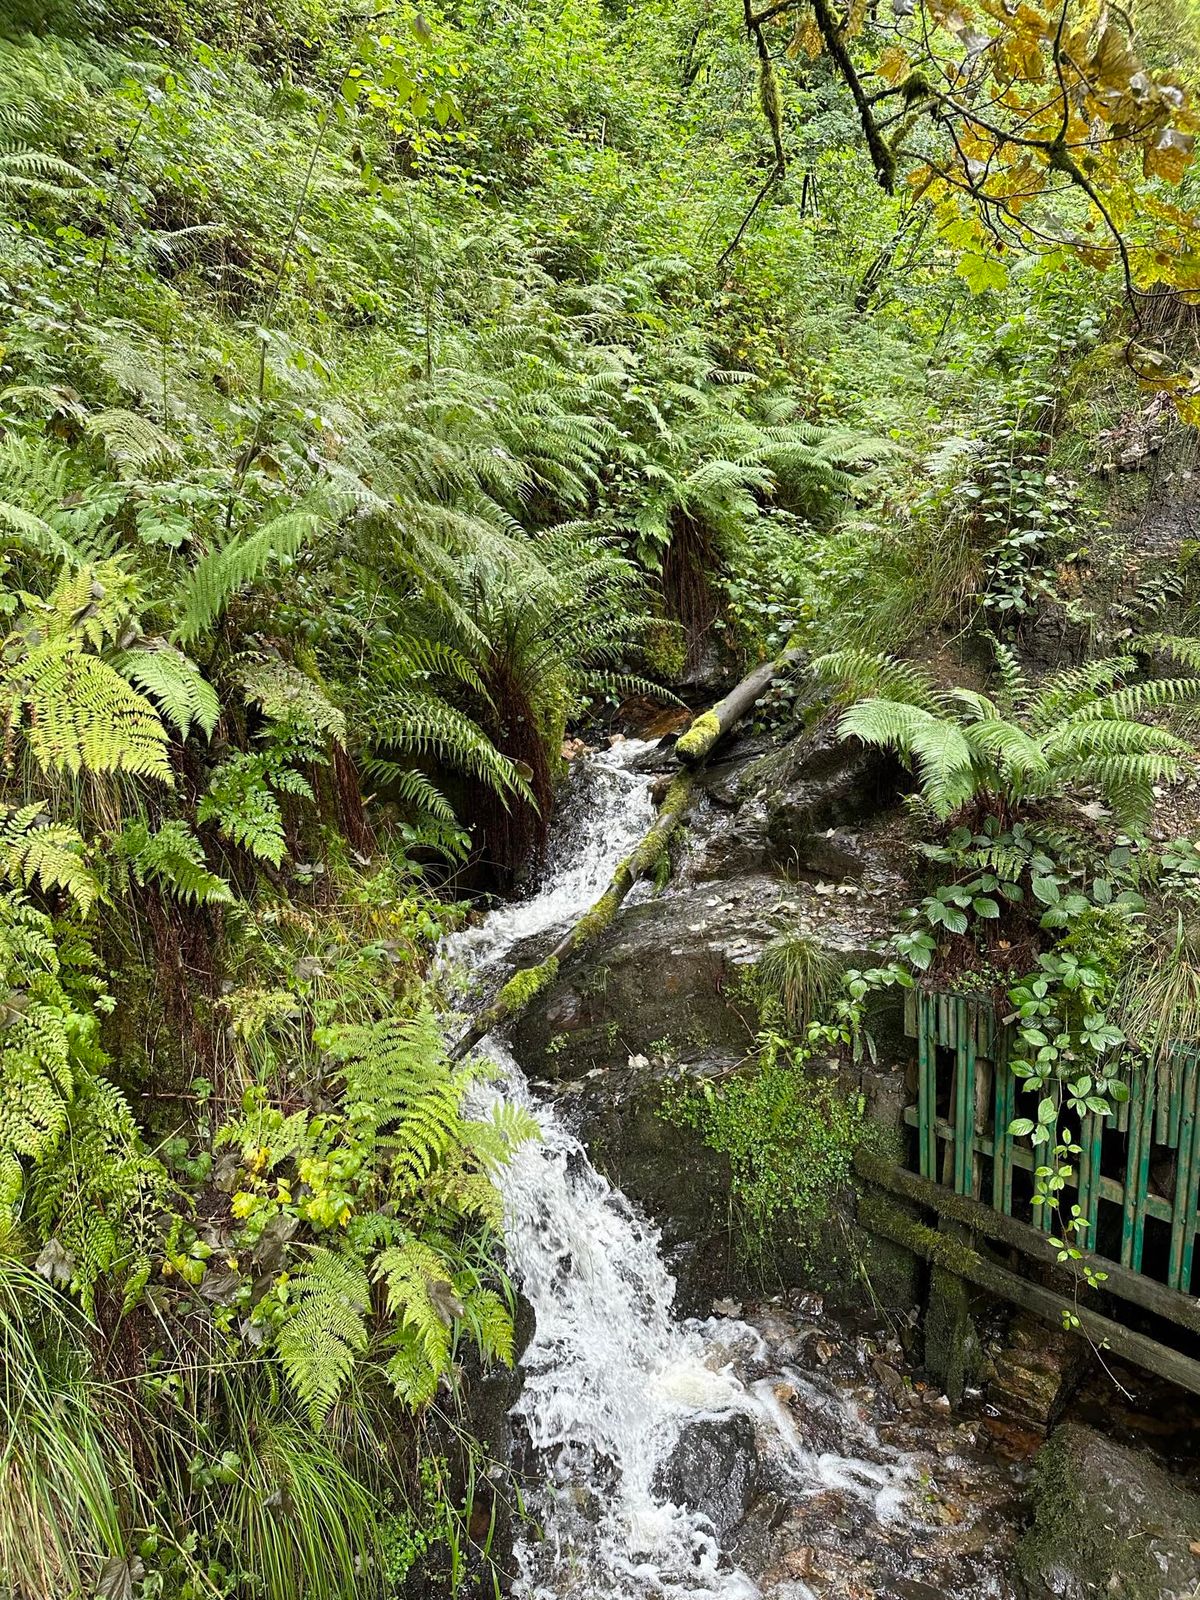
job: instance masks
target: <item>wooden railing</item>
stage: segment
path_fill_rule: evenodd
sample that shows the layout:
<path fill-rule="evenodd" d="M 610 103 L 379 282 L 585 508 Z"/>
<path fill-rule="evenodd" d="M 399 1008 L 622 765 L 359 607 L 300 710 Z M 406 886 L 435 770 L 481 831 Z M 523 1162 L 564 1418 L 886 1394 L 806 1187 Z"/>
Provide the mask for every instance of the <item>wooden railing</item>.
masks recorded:
<path fill-rule="evenodd" d="M 1083 1241 L 1087 1249 L 1188 1296 L 1192 1294 L 1200 1216 L 1200 1045 L 1178 1045 L 1154 1071 L 1136 1067 L 1131 1075 L 1129 1100 L 1107 1116 L 1088 1111 L 1082 1118 L 1077 1180 L 1060 1198 L 1065 1210 L 1077 1203 L 1089 1225 Z M 1036 1154 L 1008 1131 L 1017 1109 L 1019 1081 L 1008 1068 L 1008 1031 L 997 1022 L 992 1006 L 971 997 L 914 990 L 906 998 L 906 1030 L 917 1042 L 917 1101 L 904 1115 L 916 1132 L 915 1168 L 923 1178 L 990 1205 L 997 1212 L 1024 1220 L 1046 1233 L 1055 1223 L 1045 1206 L 1031 1205 Z"/>

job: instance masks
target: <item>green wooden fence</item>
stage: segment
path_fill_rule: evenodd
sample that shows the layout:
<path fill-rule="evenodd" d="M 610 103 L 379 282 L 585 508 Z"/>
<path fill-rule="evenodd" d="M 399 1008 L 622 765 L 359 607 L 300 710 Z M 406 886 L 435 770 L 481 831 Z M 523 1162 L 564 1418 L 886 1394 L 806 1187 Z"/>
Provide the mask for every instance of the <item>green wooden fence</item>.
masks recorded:
<path fill-rule="evenodd" d="M 1190 1294 L 1200 1220 L 1200 1045 L 1177 1045 L 1156 1072 L 1137 1067 L 1131 1077 L 1129 1101 L 1104 1117 L 1090 1112 L 1082 1118 L 1077 1185 L 1062 1196 L 1067 1206 L 1078 1203 L 1089 1224 L 1086 1245 L 1095 1250 L 1104 1236 L 1113 1238 L 1119 1211 L 1120 1264 Z M 906 1030 L 917 1043 L 917 1103 L 905 1113 L 916 1134 L 916 1170 L 925 1178 L 987 1203 L 1006 1216 L 1023 1215 L 1044 1231 L 1052 1227 L 1047 1208 L 1028 1204 L 1032 1183 L 1013 1185 L 1016 1173 L 1033 1173 L 1034 1152 L 1007 1132 L 1016 1113 L 1018 1081 L 1007 1068 L 1008 1039 L 991 1006 L 966 996 L 913 990 L 906 996 Z M 1169 1232 L 1147 1256 L 1147 1221 L 1164 1223 Z"/>

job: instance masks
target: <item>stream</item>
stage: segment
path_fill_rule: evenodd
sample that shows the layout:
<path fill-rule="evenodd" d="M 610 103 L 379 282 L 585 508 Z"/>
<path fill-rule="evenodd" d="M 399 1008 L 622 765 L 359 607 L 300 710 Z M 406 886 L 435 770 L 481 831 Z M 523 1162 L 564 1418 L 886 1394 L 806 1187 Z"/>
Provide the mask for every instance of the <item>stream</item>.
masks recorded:
<path fill-rule="evenodd" d="M 494 1089 L 534 1111 L 542 1137 L 521 1147 L 498 1178 L 505 1200 L 510 1271 L 534 1311 L 535 1331 L 521 1359 L 522 1389 L 511 1414 L 530 1519 L 517 1542 L 514 1600 L 755 1600 L 820 1600 L 936 1600 L 937 1596 L 1007 1599 L 1017 1592 L 1004 1575 L 1016 1523 L 1014 1472 L 988 1452 L 979 1419 L 952 1417 L 943 1400 L 909 1381 L 898 1342 L 885 1329 L 850 1329 L 826 1319 L 819 1295 L 798 1293 L 751 1307 L 721 1301 L 707 1320 L 683 1319 L 673 1311 L 675 1285 L 661 1254 L 658 1230 L 595 1169 L 552 1096 L 532 1087 L 504 1044 L 489 1038 L 480 1050 L 500 1068 Z M 578 764 L 537 892 L 499 908 L 452 940 L 448 955 L 488 988 L 507 975 L 515 946 L 568 926 L 604 891 L 613 868 L 653 819 L 648 780 L 633 765 L 651 746 L 629 739 Z"/>

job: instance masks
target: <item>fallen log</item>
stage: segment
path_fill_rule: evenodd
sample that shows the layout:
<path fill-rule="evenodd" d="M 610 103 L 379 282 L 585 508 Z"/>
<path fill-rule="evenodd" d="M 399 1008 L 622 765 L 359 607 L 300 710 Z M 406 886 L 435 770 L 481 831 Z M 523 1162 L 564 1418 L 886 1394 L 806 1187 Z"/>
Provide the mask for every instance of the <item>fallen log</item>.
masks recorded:
<path fill-rule="evenodd" d="M 636 883 L 656 873 L 667 856 L 672 835 L 686 815 L 693 797 L 695 774 L 703 766 L 715 744 L 750 711 L 775 678 L 800 658 L 800 651 L 786 650 L 777 660 L 758 667 L 715 706 L 695 719 L 686 734 L 675 744 L 674 753 L 686 766 L 672 781 L 653 824 L 631 853 L 617 865 L 606 891 L 563 936 L 551 952 L 538 964 L 517 970 L 501 988 L 493 1001 L 478 1015 L 451 1050 L 451 1059 L 460 1060 L 489 1033 L 521 1014 L 534 998 L 556 979 L 561 960 L 599 939 Z"/>
<path fill-rule="evenodd" d="M 795 648 L 784 651 L 776 660 L 762 664 L 744 679 L 720 701 L 696 718 L 674 746 L 674 754 L 683 764 L 693 767 L 701 765 L 706 760 L 718 741 L 750 711 L 773 681 L 801 659 L 802 652 Z"/>

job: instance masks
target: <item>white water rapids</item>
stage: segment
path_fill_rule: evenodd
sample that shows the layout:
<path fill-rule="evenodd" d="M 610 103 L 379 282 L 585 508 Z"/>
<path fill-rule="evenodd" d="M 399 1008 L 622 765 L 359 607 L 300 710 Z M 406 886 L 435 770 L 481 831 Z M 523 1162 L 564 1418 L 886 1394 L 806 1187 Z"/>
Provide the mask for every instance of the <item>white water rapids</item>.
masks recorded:
<path fill-rule="evenodd" d="M 672 1314 L 675 1285 L 661 1258 L 658 1232 L 593 1168 L 583 1148 L 548 1104 L 537 1101 L 512 1055 L 493 1038 L 481 1050 L 501 1067 L 501 1093 L 534 1109 L 543 1137 L 521 1147 L 498 1179 L 506 1201 L 509 1260 L 514 1279 L 536 1312 L 536 1331 L 522 1358 L 523 1390 L 512 1414 L 517 1433 L 527 1439 L 535 1481 L 527 1502 L 534 1521 L 517 1546 L 519 1573 L 514 1593 L 521 1600 L 709 1600 L 753 1600 L 761 1589 L 722 1552 L 711 1522 L 700 1511 L 670 1499 L 659 1478 L 688 1424 L 741 1410 L 752 1418 L 766 1449 L 800 1495 L 836 1488 L 870 1504 L 880 1523 L 899 1512 L 908 1470 L 900 1458 L 885 1466 L 807 1450 L 770 1380 L 741 1381 L 736 1361 L 765 1348 L 755 1329 L 729 1318 L 685 1323 Z M 648 747 L 630 740 L 591 760 L 571 809 L 556 834 L 543 886 L 532 898 L 500 908 L 450 942 L 449 956 L 481 973 L 503 971 L 516 942 L 569 925 L 602 893 L 617 862 L 645 831 L 653 815 L 646 777 L 630 770 L 630 761 Z M 797 1580 L 774 1592 L 796 1600 L 811 1600 L 811 1589 Z M 794 1386 L 807 1380 L 790 1369 L 777 1375 Z"/>

